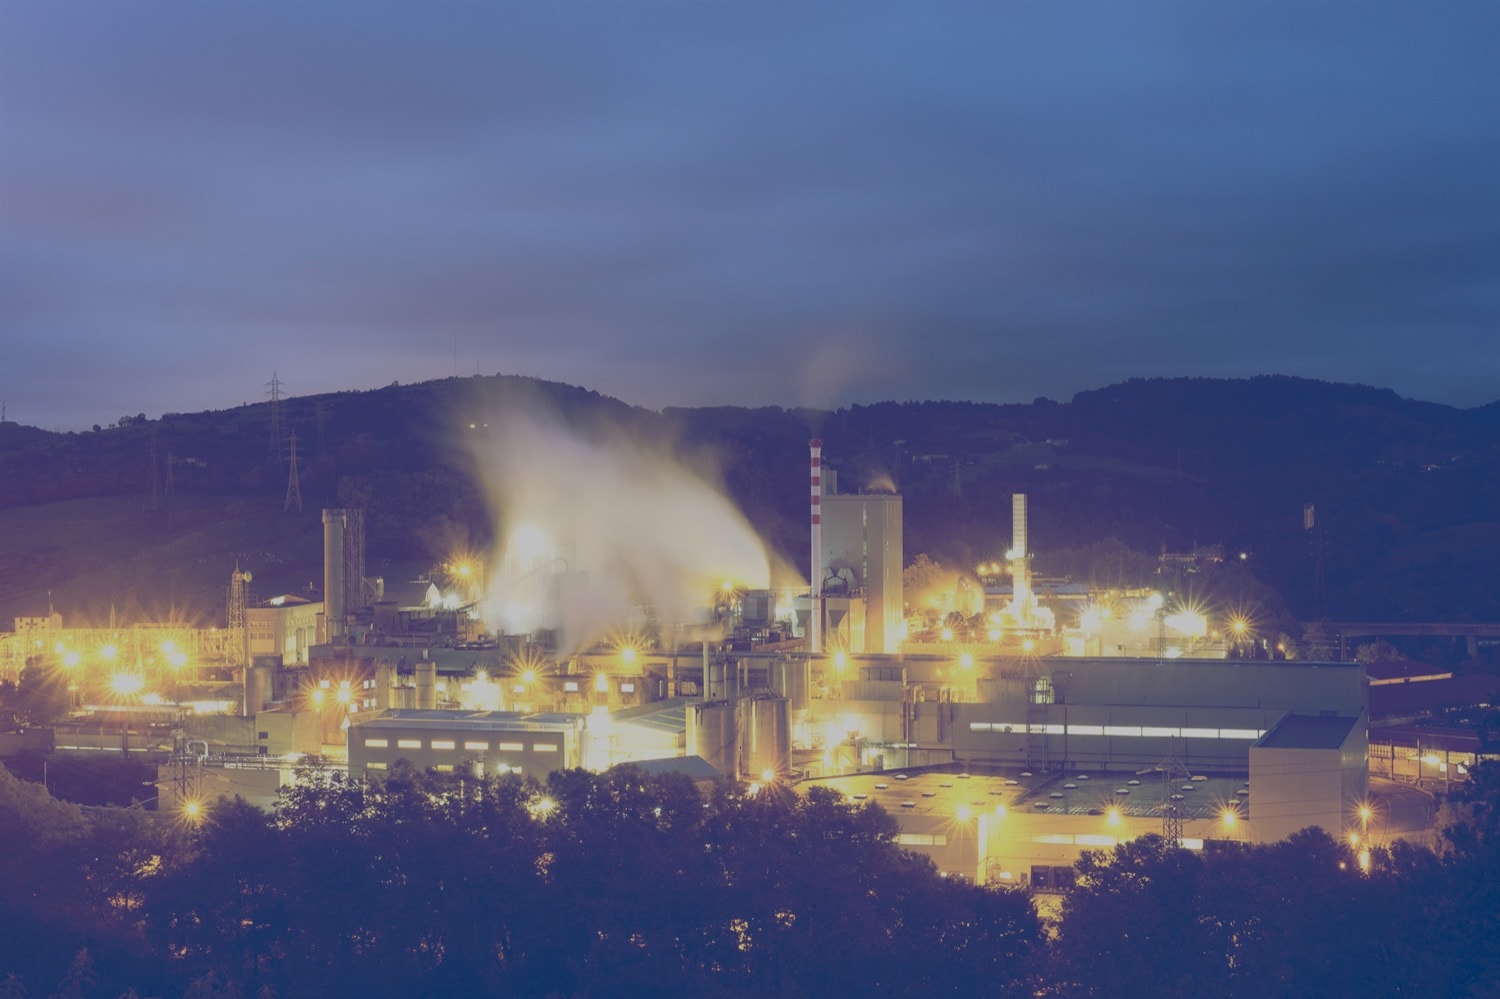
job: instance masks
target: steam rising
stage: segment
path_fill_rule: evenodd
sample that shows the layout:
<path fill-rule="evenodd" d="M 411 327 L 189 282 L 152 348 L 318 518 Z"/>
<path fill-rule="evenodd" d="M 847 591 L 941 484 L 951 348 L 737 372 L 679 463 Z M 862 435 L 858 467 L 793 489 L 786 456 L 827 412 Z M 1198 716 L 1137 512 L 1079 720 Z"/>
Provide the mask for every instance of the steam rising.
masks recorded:
<path fill-rule="evenodd" d="M 665 446 L 633 438 L 618 429 L 577 430 L 528 410 L 490 419 L 490 437 L 475 444 L 474 455 L 493 510 L 498 518 L 498 547 L 481 613 L 491 630 L 513 633 L 555 627 L 561 652 L 579 649 L 621 625 L 635 606 L 650 604 L 661 622 L 690 622 L 724 580 L 750 589 L 769 586 L 768 558 L 763 544 L 736 507 L 714 485 L 681 462 Z"/>

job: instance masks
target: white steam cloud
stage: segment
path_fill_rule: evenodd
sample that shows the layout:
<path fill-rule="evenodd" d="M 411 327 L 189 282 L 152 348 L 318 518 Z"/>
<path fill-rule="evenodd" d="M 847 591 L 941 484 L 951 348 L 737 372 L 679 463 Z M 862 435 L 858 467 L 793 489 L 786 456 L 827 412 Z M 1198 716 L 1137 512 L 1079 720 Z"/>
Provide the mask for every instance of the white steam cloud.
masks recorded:
<path fill-rule="evenodd" d="M 576 430 L 530 409 L 491 419 L 489 436 L 475 443 L 474 456 L 498 522 L 497 547 L 481 612 L 491 629 L 515 634 L 542 628 L 557 629 L 560 652 L 578 650 L 628 622 L 634 608 L 649 604 L 663 623 L 691 622 L 725 580 L 740 587 L 763 588 L 769 586 L 769 564 L 764 545 L 737 508 L 712 483 L 677 459 L 666 446 L 632 438 L 619 429 Z"/>

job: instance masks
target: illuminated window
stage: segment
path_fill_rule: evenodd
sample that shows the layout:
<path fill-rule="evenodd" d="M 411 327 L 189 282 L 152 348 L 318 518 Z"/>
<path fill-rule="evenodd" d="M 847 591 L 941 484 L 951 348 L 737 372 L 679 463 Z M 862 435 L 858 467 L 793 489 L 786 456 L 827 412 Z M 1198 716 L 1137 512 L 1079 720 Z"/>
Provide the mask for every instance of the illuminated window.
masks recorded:
<path fill-rule="evenodd" d="M 1070 725 L 1067 729 L 1069 735 L 1088 736 L 1097 736 L 1105 734 L 1104 727 L 1099 725 Z"/>
<path fill-rule="evenodd" d="M 451 750 L 455 749 L 456 745 L 454 740 L 433 740 L 430 747 L 434 750 Z"/>
<path fill-rule="evenodd" d="M 524 750 L 524 744 L 517 742 L 500 742 L 497 746 L 498 750 L 504 752 L 519 752 Z"/>
<path fill-rule="evenodd" d="M 1220 730 L 1220 737 L 1226 739 L 1247 739 L 1252 740 L 1260 738 L 1265 732 L 1255 729 L 1234 729 L 1226 728 Z"/>
<path fill-rule="evenodd" d="M 387 762 L 371 761 L 366 764 L 366 769 L 371 770 L 378 770 L 383 771 L 388 768 Z"/>
<path fill-rule="evenodd" d="M 466 741 L 463 749 L 473 751 L 487 751 L 489 748 L 489 743 L 481 741 Z"/>
<path fill-rule="evenodd" d="M 576 681 L 565 681 L 563 687 L 565 692 L 578 692 L 579 686 Z"/>
<path fill-rule="evenodd" d="M 532 747 L 533 752 L 558 752 L 558 745 L 554 743 L 535 743 Z"/>
<path fill-rule="evenodd" d="M 621 683 L 621 692 L 627 694 L 635 692 L 636 687 L 634 683 Z"/>
<path fill-rule="evenodd" d="M 438 772 L 454 772 L 454 767 L 450 764 L 439 764 L 434 768 Z"/>
<path fill-rule="evenodd" d="M 1143 728 L 1139 726 L 1104 726 L 1104 733 L 1106 736 L 1119 737 L 1140 737 L 1143 733 Z"/>
<path fill-rule="evenodd" d="M 421 749 L 421 741 L 418 739 L 398 739 L 397 743 L 397 747 L 403 749 Z"/>
<path fill-rule="evenodd" d="M 1179 736 L 1179 730 L 1174 727 L 1142 727 L 1141 732 L 1142 736 L 1146 737 L 1163 738 L 1175 738 Z"/>
<path fill-rule="evenodd" d="M 991 731 L 992 727 L 991 723 L 981 722 L 972 722 L 968 724 L 971 731 Z"/>
<path fill-rule="evenodd" d="M 897 844 L 907 846 L 947 846 L 947 838 L 945 834 L 899 833 L 896 838 Z"/>
<path fill-rule="evenodd" d="M 383 738 L 366 738 L 363 743 L 366 748 L 388 748 L 389 744 L 388 740 Z"/>
<path fill-rule="evenodd" d="M 1219 730 L 1215 728 L 1192 728 L 1184 727 L 1181 731 L 1181 738 L 1211 738 L 1215 739 L 1219 737 Z"/>

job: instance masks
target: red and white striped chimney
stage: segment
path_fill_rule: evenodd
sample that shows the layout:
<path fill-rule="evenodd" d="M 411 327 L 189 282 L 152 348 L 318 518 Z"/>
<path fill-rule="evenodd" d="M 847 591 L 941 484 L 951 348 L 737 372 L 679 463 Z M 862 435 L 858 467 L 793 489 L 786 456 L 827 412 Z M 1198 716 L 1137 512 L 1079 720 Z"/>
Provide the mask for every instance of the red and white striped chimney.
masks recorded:
<path fill-rule="evenodd" d="M 822 654 L 822 625 L 823 619 L 821 599 L 822 566 L 821 515 L 822 481 L 821 466 L 822 441 L 815 438 L 810 441 L 810 506 L 811 547 L 810 574 L 811 578 L 810 599 L 809 652 L 814 655 Z"/>

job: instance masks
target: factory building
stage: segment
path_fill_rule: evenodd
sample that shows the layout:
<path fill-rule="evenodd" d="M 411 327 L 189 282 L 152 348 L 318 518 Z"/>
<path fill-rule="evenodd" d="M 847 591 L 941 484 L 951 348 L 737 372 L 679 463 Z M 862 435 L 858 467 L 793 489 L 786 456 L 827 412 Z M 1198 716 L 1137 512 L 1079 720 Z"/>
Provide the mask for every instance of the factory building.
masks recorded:
<path fill-rule="evenodd" d="M 809 701 L 805 725 L 793 728 L 794 770 L 862 801 L 879 801 L 899 822 L 903 844 L 927 854 L 945 871 L 979 879 L 1023 882 L 1041 889 L 1057 888 L 1082 849 L 1109 847 L 1175 821 L 1177 839 L 1192 849 L 1214 839 L 1269 843 L 1314 824 L 1340 837 L 1368 792 L 1367 685 L 1359 664 L 1168 659 L 1012 659 L 965 656 L 849 657 L 841 673 L 829 656 L 822 661 L 827 696 Z"/>
<path fill-rule="evenodd" d="M 849 651 L 885 654 L 897 652 L 904 636 L 902 498 L 894 494 L 829 495 L 822 498 L 823 585 L 830 633 L 837 632 L 836 610 L 848 611 L 843 605 L 852 600 L 861 604 L 857 615 L 862 621 L 843 630 L 845 646 Z"/>
<path fill-rule="evenodd" d="M 349 773 L 354 777 L 387 770 L 398 759 L 407 759 L 418 768 L 454 773 L 463 764 L 492 773 L 520 773 L 544 779 L 552 771 L 582 766 L 585 740 L 583 715 L 489 711 L 467 712 L 413 709 L 394 709 L 352 721 L 348 729 Z"/>
<path fill-rule="evenodd" d="M 308 665 L 308 649 L 317 641 L 319 625 L 324 613 L 324 602 L 310 600 L 291 594 L 282 594 L 246 609 L 245 616 L 249 657 L 252 662 L 258 657 L 278 656 L 285 666 Z"/>

